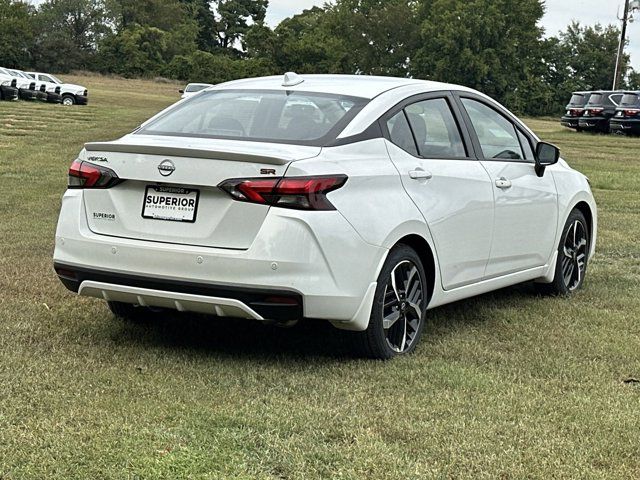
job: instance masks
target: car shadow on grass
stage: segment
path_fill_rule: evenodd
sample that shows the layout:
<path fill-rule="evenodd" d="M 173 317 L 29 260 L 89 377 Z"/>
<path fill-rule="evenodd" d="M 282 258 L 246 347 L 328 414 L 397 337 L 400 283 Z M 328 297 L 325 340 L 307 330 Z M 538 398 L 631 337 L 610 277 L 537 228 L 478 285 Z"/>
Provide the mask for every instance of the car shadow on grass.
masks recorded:
<path fill-rule="evenodd" d="M 353 347 L 353 339 L 351 333 L 336 329 L 329 322 L 320 320 L 305 320 L 290 328 L 283 328 L 255 321 L 175 312 L 159 312 L 151 315 L 143 322 L 133 323 L 120 319 L 113 319 L 117 326 L 111 328 L 111 340 L 122 345 L 139 345 L 143 347 L 177 350 L 182 354 L 186 351 L 265 360 L 270 359 L 313 357 L 331 360 L 357 359 Z M 532 284 L 521 284 L 443 306 L 429 312 L 422 341 L 424 345 L 448 336 L 461 328 L 479 326 L 493 319 L 495 309 L 513 307 L 536 297 Z"/>

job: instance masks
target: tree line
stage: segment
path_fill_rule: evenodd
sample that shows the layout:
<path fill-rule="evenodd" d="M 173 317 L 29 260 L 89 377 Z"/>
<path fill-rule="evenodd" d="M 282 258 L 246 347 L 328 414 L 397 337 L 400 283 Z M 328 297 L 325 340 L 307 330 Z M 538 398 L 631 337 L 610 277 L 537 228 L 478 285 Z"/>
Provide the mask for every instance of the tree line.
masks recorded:
<path fill-rule="evenodd" d="M 47 0 L 37 6 L 21 0 L 0 0 L 0 66 L 65 73 L 76 68 L 137 78 L 163 76 L 179 80 L 217 83 L 238 78 L 295 71 L 299 73 L 350 73 L 400 76 L 459 83 L 485 92 L 518 113 L 533 115 L 552 114 L 563 108 L 571 91 L 611 88 L 620 31 L 614 26 L 583 26 L 574 22 L 557 36 L 545 37 L 539 23 L 544 13 L 544 0 L 340 0 L 304 11 L 271 28 L 264 23 L 269 0 Z M 625 88 L 640 89 L 640 74 L 631 68 L 628 54 L 622 60 Z"/>

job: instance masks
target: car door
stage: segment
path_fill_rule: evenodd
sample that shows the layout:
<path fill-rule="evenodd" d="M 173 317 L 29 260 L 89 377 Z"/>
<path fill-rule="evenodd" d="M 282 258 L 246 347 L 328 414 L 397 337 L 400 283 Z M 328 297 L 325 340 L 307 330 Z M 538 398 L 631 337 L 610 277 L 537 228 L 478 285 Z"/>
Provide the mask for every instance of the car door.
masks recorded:
<path fill-rule="evenodd" d="M 491 180 L 482 166 L 473 156 L 468 135 L 456 117 L 452 95 L 446 91 L 412 98 L 396 106 L 380 120 L 390 157 L 400 174 L 405 190 L 424 216 L 434 240 L 443 289 L 450 289 L 473 283 L 483 279 L 491 247 L 493 220 L 493 189 Z"/>
<path fill-rule="evenodd" d="M 485 275 L 490 278 L 545 265 L 554 249 L 558 215 L 557 192 L 553 176 L 549 172 L 541 177 L 536 174 L 533 147 L 533 139 L 509 113 L 484 98 L 461 95 L 458 99 L 481 163 L 492 179 L 495 203 L 493 239 L 490 256 Z"/>

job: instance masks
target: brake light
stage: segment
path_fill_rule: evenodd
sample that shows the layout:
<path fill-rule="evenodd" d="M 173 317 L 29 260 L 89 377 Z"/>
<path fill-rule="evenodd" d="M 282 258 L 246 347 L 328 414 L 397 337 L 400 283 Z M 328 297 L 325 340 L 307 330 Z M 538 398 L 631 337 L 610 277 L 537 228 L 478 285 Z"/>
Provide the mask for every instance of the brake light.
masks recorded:
<path fill-rule="evenodd" d="M 218 186 L 229 194 L 235 200 L 294 209 L 309 210 L 336 210 L 326 196 L 330 192 L 342 187 L 347 179 L 347 175 L 330 175 L 326 176 L 292 177 L 286 178 L 268 178 L 230 179 L 222 182 Z"/>
<path fill-rule="evenodd" d="M 586 111 L 587 115 L 595 115 L 599 114 L 603 112 L 603 109 L 595 108 L 594 110 L 593 108 Z"/>
<path fill-rule="evenodd" d="M 583 109 L 570 109 L 568 113 L 572 116 L 577 117 L 582 116 L 583 112 Z"/>
<path fill-rule="evenodd" d="M 627 117 L 632 117 L 636 116 L 640 113 L 640 109 L 625 109 L 624 111 L 624 115 Z"/>
<path fill-rule="evenodd" d="M 96 165 L 80 160 L 75 160 L 71 165 L 68 174 L 68 188 L 109 188 L 122 182 L 122 179 L 118 178 L 117 174 L 112 170 L 108 168 Z"/>

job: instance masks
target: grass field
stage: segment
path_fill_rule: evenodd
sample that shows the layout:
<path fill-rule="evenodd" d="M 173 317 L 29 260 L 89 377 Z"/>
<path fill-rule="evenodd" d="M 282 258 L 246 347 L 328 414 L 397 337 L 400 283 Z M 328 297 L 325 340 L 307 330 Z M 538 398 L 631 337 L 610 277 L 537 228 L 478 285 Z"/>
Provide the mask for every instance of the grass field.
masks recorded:
<path fill-rule="evenodd" d="M 0 102 L 0 479 L 246 479 L 583 478 L 640 478 L 640 384 L 628 380 L 640 376 L 640 140 L 571 133 L 554 120 L 530 120 L 530 126 L 544 138 L 559 145 L 570 164 L 589 175 L 600 207 L 599 247 L 583 290 L 572 299 L 536 297 L 529 285 L 510 288 L 431 311 L 423 340 L 414 355 L 386 363 L 349 358 L 342 336 L 324 324 L 306 324 L 290 330 L 274 329 L 250 322 L 183 316 L 166 317 L 151 325 L 130 326 L 112 318 L 102 301 L 72 296 L 57 280 L 51 268 L 55 225 L 69 165 L 85 141 L 115 139 L 178 98 L 177 85 L 87 77 L 68 78 L 89 88 L 91 104 L 85 107 Z"/>

